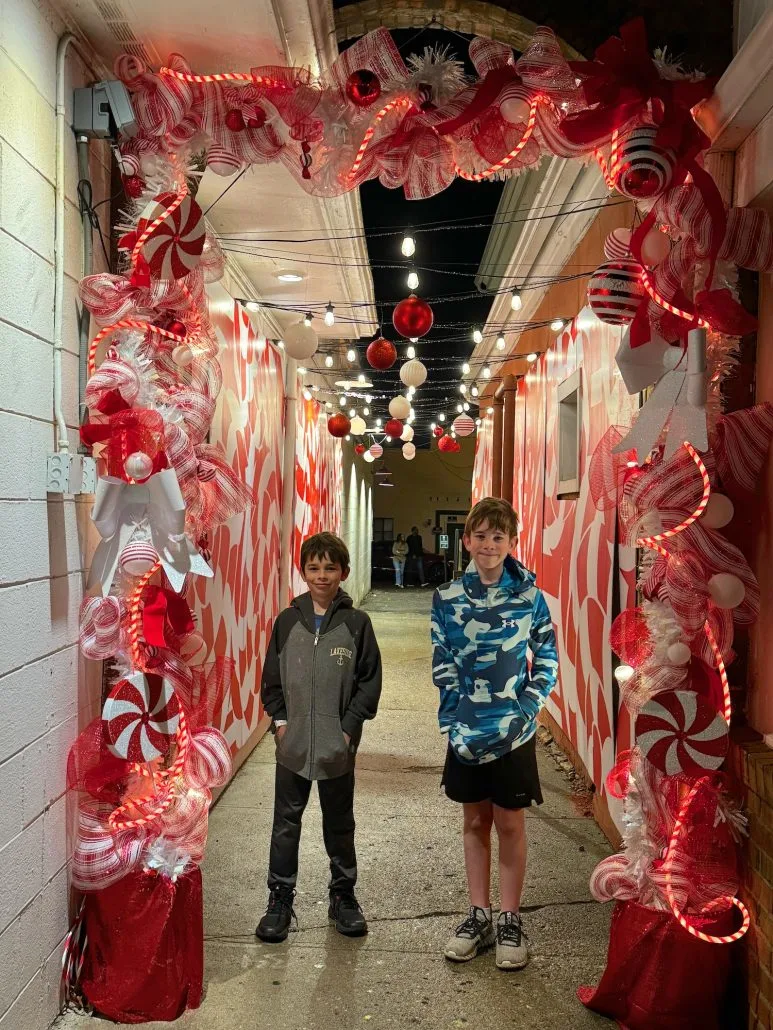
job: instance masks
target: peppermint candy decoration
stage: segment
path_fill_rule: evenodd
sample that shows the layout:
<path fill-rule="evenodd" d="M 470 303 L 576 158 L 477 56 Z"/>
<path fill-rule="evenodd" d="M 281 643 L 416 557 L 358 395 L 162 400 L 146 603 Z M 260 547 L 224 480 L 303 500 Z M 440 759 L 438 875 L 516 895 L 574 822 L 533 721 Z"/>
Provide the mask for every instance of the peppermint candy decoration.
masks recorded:
<path fill-rule="evenodd" d="M 116 390 L 129 406 L 136 400 L 139 394 L 141 385 L 139 376 L 135 368 L 119 358 L 112 356 L 115 352 L 111 349 L 106 358 L 95 373 L 91 377 L 86 385 L 85 396 L 86 406 L 91 409 L 99 409 L 100 403 L 110 394 Z"/>
<path fill-rule="evenodd" d="M 229 177 L 240 171 L 243 167 L 243 163 L 232 152 L 221 146 L 213 146 L 208 150 L 207 161 L 207 167 L 215 174 L 225 177 Z"/>
<path fill-rule="evenodd" d="M 122 831 L 114 834 L 107 822 L 113 809 L 112 805 L 90 801 L 81 805 L 78 814 L 78 833 L 71 866 L 71 884 L 83 891 L 102 889 L 124 877 L 138 862 L 144 846 L 144 834 L 140 831 Z"/>
<path fill-rule="evenodd" d="M 140 576 L 149 571 L 159 560 L 159 556 L 156 550 L 150 543 L 140 542 L 131 542 L 120 552 L 119 563 L 125 573 L 132 576 Z"/>
<path fill-rule="evenodd" d="M 603 903 L 614 899 L 621 900 L 638 899 L 640 892 L 626 855 L 622 854 L 614 854 L 602 860 L 595 868 L 590 879 L 590 892 L 596 900 Z"/>
<path fill-rule="evenodd" d="M 475 429 L 475 422 L 469 415 L 463 414 L 465 415 L 459 415 L 454 421 L 452 427 L 458 436 L 462 437 L 466 437 L 472 434 Z"/>
<path fill-rule="evenodd" d="M 684 774 L 698 776 L 719 768 L 725 759 L 728 748 L 728 726 L 724 719 L 705 698 L 693 691 L 669 691 L 659 694 L 642 707 L 635 724 L 636 743 L 650 763 L 668 775 Z"/>
<path fill-rule="evenodd" d="M 610 261 L 600 265 L 589 281 L 587 292 L 589 304 L 599 320 L 608 324 L 625 325 L 632 321 L 645 294 L 645 290 L 641 280 L 642 266 L 631 258 L 617 261 Z"/>
<path fill-rule="evenodd" d="M 81 606 L 79 639 L 81 650 L 86 657 L 96 660 L 103 660 L 116 653 L 120 643 L 120 633 L 123 608 L 121 601 L 115 596 L 85 598 Z"/>
<path fill-rule="evenodd" d="M 164 215 L 165 211 L 177 197 L 174 193 L 166 193 L 158 196 L 148 205 L 141 217 L 137 228 L 138 236 L 143 234 L 147 227 L 162 215 L 164 219 L 153 231 L 143 246 L 142 253 L 149 266 L 152 277 L 158 280 L 174 280 L 183 278 L 196 268 L 201 258 L 205 240 L 205 225 L 201 208 L 189 195 L 185 196 L 180 204 L 170 213 Z"/>
<path fill-rule="evenodd" d="M 180 704 L 172 684 L 166 679 L 150 674 L 135 673 L 118 682 L 111 691 L 104 705 L 102 714 L 103 728 L 108 748 L 118 757 L 132 762 L 147 763 L 167 754 L 179 724 Z"/>
<path fill-rule="evenodd" d="M 207 727 L 191 735 L 191 745 L 185 762 L 184 773 L 185 779 L 193 786 L 199 788 L 207 788 L 223 786 L 229 781 L 232 773 L 232 760 L 229 746 L 223 734 L 215 728 Z"/>

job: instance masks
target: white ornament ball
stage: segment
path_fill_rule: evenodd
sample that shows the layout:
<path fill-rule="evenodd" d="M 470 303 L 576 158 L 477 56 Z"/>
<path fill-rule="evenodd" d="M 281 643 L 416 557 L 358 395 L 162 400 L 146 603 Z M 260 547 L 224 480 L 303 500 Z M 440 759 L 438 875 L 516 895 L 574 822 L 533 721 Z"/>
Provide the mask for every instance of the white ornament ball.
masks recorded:
<path fill-rule="evenodd" d="M 475 429 L 475 424 L 473 419 L 469 415 L 462 414 L 455 419 L 452 425 L 452 429 L 459 437 L 466 437 L 472 434 Z"/>
<path fill-rule="evenodd" d="M 673 665 L 682 666 L 687 664 L 691 661 L 692 654 L 688 645 L 682 642 L 676 642 L 668 647 L 667 652 L 668 659 Z"/>
<path fill-rule="evenodd" d="M 313 328 L 301 321 L 287 328 L 284 335 L 285 352 L 291 357 L 297 360 L 304 360 L 310 358 L 318 349 L 318 336 Z"/>
<path fill-rule="evenodd" d="M 599 320 L 608 324 L 621 325 L 629 324 L 634 318 L 645 292 L 641 279 L 642 267 L 639 263 L 631 259 L 605 262 L 595 271 L 588 282 L 587 295 L 589 304 Z"/>
<path fill-rule="evenodd" d="M 153 461 L 147 453 L 140 451 L 136 451 L 129 455 L 124 462 L 124 467 L 127 477 L 140 481 L 147 479 L 151 475 L 153 468 Z"/>
<path fill-rule="evenodd" d="M 676 162 L 676 156 L 672 150 L 663 148 L 655 142 L 659 129 L 652 126 L 639 126 L 622 139 L 618 147 L 615 168 L 615 186 L 619 192 L 630 199 L 639 200 L 653 199 L 663 193 L 670 183 Z"/>
<path fill-rule="evenodd" d="M 403 395 L 393 397 L 389 404 L 389 412 L 392 417 L 400 420 L 404 420 L 408 418 L 410 414 L 410 403 Z"/>
<path fill-rule="evenodd" d="M 363 456 L 363 460 L 367 462 L 367 463 L 371 463 L 375 461 L 375 457 L 370 451 L 366 451 Z"/>
<path fill-rule="evenodd" d="M 645 235 L 644 239 L 641 246 L 641 258 L 644 265 L 651 268 L 656 266 L 662 262 L 670 253 L 670 242 L 668 237 L 657 229 L 653 229 Z"/>
<path fill-rule="evenodd" d="M 604 245 L 604 254 L 607 260 L 614 261 L 630 258 L 630 244 L 632 235 L 631 230 L 624 228 L 618 228 L 611 231 L 606 238 Z"/>
<path fill-rule="evenodd" d="M 188 344 L 180 344 L 172 350 L 172 360 L 178 365 L 184 367 L 188 365 L 192 362 L 194 356 L 192 350 Z"/>
<path fill-rule="evenodd" d="M 403 455 L 406 460 L 412 460 L 415 456 L 416 452 L 416 448 L 414 444 L 410 442 L 403 443 L 402 451 Z"/>
<path fill-rule="evenodd" d="M 712 492 L 702 518 L 703 524 L 707 527 L 713 529 L 719 529 L 729 524 L 734 516 L 734 507 L 732 501 L 725 495 L 720 493 Z"/>
<path fill-rule="evenodd" d="M 159 559 L 158 553 L 150 543 L 134 542 L 125 546 L 120 555 L 119 562 L 124 572 L 132 576 L 140 576 L 148 572 Z"/>
<path fill-rule="evenodd" d="M 723 609 L 730 609 L 738 607 L 743 601 L 745 597 L 745 588 L 743 582 L 735 575 L 728 573 L 720 573 L 711 577 L 708 582 L 709 591 L 712 599 L 717 606 Z"/>
<path fill-rule="evenodd" d="M 516 83 L 511 83 L 502 90 L 499 97 L 499 107 L 502 118 L 511 125 L 519 125 L 528 121 L 530 111 L 531 97 L 529 91 L 524 87 Z"/>
<path fill-rule="evenodd" d="M 414 431 L 411 425 L 406 424 L 403 429 L 400 440 L 407 442 L 413 441 L 414 436 Z"/>
<path fill-rule="evenodd" d="M 119 170 L 123 176 L 127 177 L 139 175 L 140 170 L 140 162 L 137 156 L 133 154 L 120 154 L 118 161 Z"/>
<path fill-rule="evenodd" d="M 360 416 L 356 416 L 351 419 L 350 428 L 350 432 L 352 435 L 359 436 L 363 435 L 366 431 L 366 422 Z"/>
<path fill-rule="evenodd" d="M 147 177 L 155 175 L 159 172 L 161 164 L 157 155 L 152 153 L 140 155 L 140 166 L 143 176 Z"/>
<path fill-rule="evenodd" d="M 242 167 L 242 162 L 229 151 L 223 147 L 214 146 L 210 148 L 207 157 L 207 167 L 215 174 L 226 177 L 236 174 Z"/>
<path fill-rule="evenodd" d="M 373 459 L 379 458 L 383 453 L 383 448 L 379 443 L 374 443 L 369 449 L 368 453 L 372 456 Z"/>
<path fill-rule="evenodd" d="M 417 359 L 411 359 L 403 364 L 400 370 L 400 377 L 405 386 L 417 388 L 421 386 L 427 379 L 427 370 L 425 365 Z"/>

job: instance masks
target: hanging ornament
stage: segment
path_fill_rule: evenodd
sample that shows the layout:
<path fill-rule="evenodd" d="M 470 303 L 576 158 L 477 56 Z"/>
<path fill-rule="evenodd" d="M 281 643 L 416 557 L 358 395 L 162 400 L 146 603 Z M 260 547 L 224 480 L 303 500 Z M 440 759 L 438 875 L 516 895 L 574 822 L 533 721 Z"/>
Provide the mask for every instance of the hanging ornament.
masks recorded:
<path fill-rule="evenodd" d="M 377 75 L 368 69 L 360 69 L 351 73 L 346 80 L 345 89 L 346 95 L 352 103 L 361 108 L 368 107 L 377 100 L 381 93 L 381 85 Z"/>
<path fill-rule="evenodd" d="M 400 439 L 406 442 L 411 442 L 414 437 L 414 431 L 411 425 L 406 424 L 403 428 Z"/>
<path fill-rule="evenodd" d="M 475 429 L 475 422 L 468 414 L 460 414 L 454 421 L 452 425 L 454 430 L 458 436 L 463 437 L 471 436 Z"/>
<path fill-rule="evenodd" d="M 418 388 L 427 380 L 427 368 L 419 359 L 411 359 L 403 364 L 400 369 L 400 377 L 403 383 L 408 387 Z"/>
<path fill-rule="evenodd" d="M 623 195 L 634 200 L 652 199 L 661 195 L 670 184 L 676 161 L 674 151 L 660 147 L 654 142 L 659 130 L 652 126 L 642 126 L 631 131 L 619 144 L 611 172 L 615 187 Z"/>
<path fill-rule="evenodd" d="M 375 457 L 368 449 L 363 456 L 363 460 L 369 464 L 375 461 Z"/>
<path fill-rule="evenodd" d="M 130 175 L 125 178 L 123 182 L 125 193 L 131 199 L 138 199 L 142 194 L 146 187 L 145 181 L 139 175 Z"/>
<path fill-rule="evenodd" d="M 351 426 L 350 431 L 352 435 L 359 436 L 363 435 L 366 431 L 366 421 L 359 416 L 356 416 L 351 419 Z"/>
<path fill-rule="evenodd" d="M 670 776 L 682 773 L 693 776 L 702 775 L 721 766 L 728 751 L 728 724 L 709 701 L 692 690 L 660 692 L 642 707 L 635 723 L 635 735 L 636 745 L 651 764 Z"/>
<path fill-rule="evenodd" d="M 646 267 L 653 268 L 661 263 L 669 255 L 671 248 L 670 242 L 668 236 L 657 229 L 652 229 L 645 235 L 641 245 L 640 255 L 643 263 Z"/>
<path fill-rule="evenodd" d="M 734 507 L 730 498 L 723 494 L 712 491 L 702 517 L 702 523 L 709 529 L 719 529 L 729 524 L 734 516 Z"/>
<path fill-rule="evenodd" d="M 641 280 L 642 266 L 631 259 L 605 262 L 595 271 L 588 283 L 587 294 L 589 305 L 599 320 L 608 324 L 619 325 L 629 324 L 634 318 L 640 303 L 645 295 L 645 290 Z"/>
<path fill-rule="evenodd" d="M 363 455 L 366 450 L 365 445 L 360 443 L 355 446 L 354 450 L 357 455 Z"/>
<path fill-rule="evenodd" d="M 440 426 L 436 426 L 433 430 L 433 435 L 438 439 L 444 436 L 444 429 Z"/>
<path fill-rule="evenodd" d="M 194 354 L 192 348 L 187 344 L 180 344 L 173 349 L 172 354 L 172 359 L 178 366 L 185 367 L 193 362 Z"/>
<path fill-rule="evenodd" d="M 117 156 L 117 162 L 119 171 L 123 178 L 127 178 L 133 175 L 137 175 L 140 170 L 140 162 L 138 157 L 133 154 L 123 154 L 119 152 Z"/>
<path fill-rule="evenodd" d="M 717 607 L 724 609 L 732 609 L 738 607 L 744 600 L 746 592 L 745 587 L 741 579 L 731 573 L 720 573 L 711 577 L 708 581 L 708 586 L 711 597 Z"/>
<path fill-rule="evenodd" d="M 188 663 L 201 651 L 206 648 L 206 642 L 202 634 L 195 630 L 186 635 L 181 645 L 180 652 L 181 657 Z"/>
<path fill-rule="evenodd" d="M 402 451 L 403 457 L 407 460 L 412 460 L 415 456 L 416 452 L 416 448 L 414 444 L 410 442 L 405 442 L 402 447 Z"/>
<path fill-rule="evenodd" d="M 311 357 L 318 349 L 318 337 L 312 326 L 307 326 L 303 320 L 287 328 L 284 337 L 285 351 L 291 357 L 297 360 L 305 360 Z"/>
<path fill-rule="evenodd" d="M 173 319 L 166 325 L 166 329 L 170 332 L 183 337 L 187 335 L 187 327 L 183 322 L 177 319 Z"/>
<path fill-rule="evenodd" d="M 135 451 L 126 458 L 124 462 L 124 470 L 128 478 L 141 482 L 149 478 L 153 470 L 153 461 L 148 454 L 142 451 Z"/>
<path fill-rule="evenodd" d="M 225 123 L 227 128 L 233 132 L 241 132 L 247 127 L 241 110 L 237 108 L 228 111 L 225 116 Z"/>
<path fill-rule="evenodd" d="M 133 762 L 148 763 L 167 754 L 178 727 L 180 712 L 180 704 L 171 682 L 153 674 L 145 675 L 138 672 L 118 681 L 109 694 L 102 711 L 102 722 L 105 740 L 110 751 L 118 757 Z"/>
<path fill-rule="evenodd" d="M 162 221 L 151 233 L 142 248 L 142 254 L 149 267 L 153 279 L 168 281 L 183 278 L 198 266 L 204 247 L 206 228 L 201 208 L 190 195 L 186 195 L 178 206 L 169 214 L 164 211 L 177 199 L 176 194 L 170 192 L 158 195 L 146 207 L 137 225 L 137 234 L 139 238 L 155 220 L 162 217 Z"/>
<path fill-rule="evenodd" d="M 403 424 L 399 419 L 393 418 L 388 420 L 384 430 L 386 434 L 394 439 L 398 439 L 401 435 L 403 430 Z"/>
<path fill-rule="evenodd" d="M 311 151 L 311 147 L 308 141 L 304 140 L 301 145 L 301 155 L 300 159 L 302 171 L 302 178 L 308 180 L 311 178 L 311 171 L 310 171 L 312 163 Z"/>
<path fill-rule="evenodd" d="M 519 82 L 512 82 L 503 88 L 498 98 L 499 110 L 502 117 L 509 125 L 521 125 L 527 122 L 530 114 L 531 104 L 531 95 L 528 89 Z"/>
<path fill-rule="evenodd" d="M 442 435 L 438 441 L 438 449 L 444 452 L 450 452 L 454 450 L 454 441 L 449 435 Z"/>
<path fill-rule="evenodd" d="M 259 106 L 255 106 L 253 110 L 253 115 L 247 119 L 247 127 L 251 129 L 260 129 L 265 125 L 267 118 L 266 110 Z"/>
<path fill-rule="evenodd" d="M 397 351 L 393 343 L 382 337 L 378 337 L 369 344 L 366 350 L 366 358 L 370 366 L 378 370 L 384 371 L 390 368 L 395 362 L 397 358 Z"/>
<path fill-rule="evenodd" d="M 242 162 L 232 153 L 224 147 L 216 146 L 211 146 L 207 154 L 207 166 L 213 173 L 223 177 L 229 177 L 240 171 L 242 167 Z"/>
<path fill-rule="evenodd" d="M 686 665 L 690 662 L 692 655 L 691 651 L 688 645 L 680 641 L 670 645 L 667 649 L 667 658 L 673 665 L 682 666 Z"/>
<path fill-rule="evenodd" d="M 393 324 L 395 328 L 404 338 L 419 338 L 427 334 L 432 326 L 434 317 L 430 305 L 412 293 L 410 296 L 398 303 L 393 312 Z"/>
<path fill-rule="evenodd" d="M 369 449 L 368 453 L 370 454 L 372 460 L 381 457 L 383 454 L 383 448 L 379 443 L 374 443 Z"/>
<path fill-rule="evenodd" d="M 330 434 L 337 438 L 342 438 L 348 435 L 351 430 L 351 422 L 344 414 L 339 412 L 329 417 L 327 421 L 327 427 Z"/>
<path fill-rule="evenodd" d="M 410 402 L 402 395 L 397 395 L 389 402 L 389 413 L 393 418 L 403 420 L 407 419 L 410 415 Z"/>
<path fill-rule="evenodd" d="M 145 574 L 160 560 L 157 552 L 151 544 L 140 542 L 131 542 L 122 549 L 119 559 L 120 566 L 127 575 L 134 576 L 140 576 Z"/>
<path fill-rule="evenodd" d="M 630 247 L 632 234 L 630 229 L 623 228 L 618 228 L 609 233 L 604 242 L 604 254 L 607 260 L 614 261 L 625 259 L 629 259 L 631 256 Z"/>

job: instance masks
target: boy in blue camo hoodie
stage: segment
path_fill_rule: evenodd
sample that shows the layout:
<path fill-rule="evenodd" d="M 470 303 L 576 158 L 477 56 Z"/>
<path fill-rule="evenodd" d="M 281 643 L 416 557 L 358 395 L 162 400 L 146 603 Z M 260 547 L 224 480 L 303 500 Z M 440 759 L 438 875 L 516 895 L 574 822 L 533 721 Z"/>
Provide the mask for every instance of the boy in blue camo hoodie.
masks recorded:
<path fill-rule="evenodd" d="M 449 736 L 443 783 L 447 797 L 463 805 L 465 863 L 470 899 L 469 915 L 458 927 L 443 951 L 447 959 L 463 963 L 496 943 L 496 965 L 503 970 L 523 969 L 529 959 L 519 909 L 526 868 L 525 808 L 542 801 L 536 758 L 536 717 L 556 683 L 558 665 L 555 635 L 549 610 L 533 574 L 511 556 L 517 542 L 518 516 L 510 504 L 503 499 L 487 498 L 474 505 L 465 523 L 464 543 L 472 558 L 464 576 L 440 587 L 433 597 L 431 632 L 433 648 L 433 680 L 440 692 L 439 719 L 441 731 Z M 494 928 L 490 899 L 491 825 L 498 834 L 501 912 Z M 533 658 L 529 668 L 527 648 Z"/>

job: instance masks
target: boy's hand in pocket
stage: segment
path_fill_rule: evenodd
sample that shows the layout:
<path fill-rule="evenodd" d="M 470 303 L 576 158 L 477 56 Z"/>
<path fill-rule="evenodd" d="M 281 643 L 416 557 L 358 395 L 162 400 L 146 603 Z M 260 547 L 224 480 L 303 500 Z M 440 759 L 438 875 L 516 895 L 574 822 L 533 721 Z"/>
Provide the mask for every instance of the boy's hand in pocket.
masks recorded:
<path fill-rule="evenodd" d="M 286 724 L 277 727 L 275 735 L 277 743 L 282 739 L 285 733 L 287 728 Z"/>
<path fill-rule="evenodd" d="M 345 732 L 344 732 L 344 736 L 348 747 L 351 743 L 351 736 Z"/>

